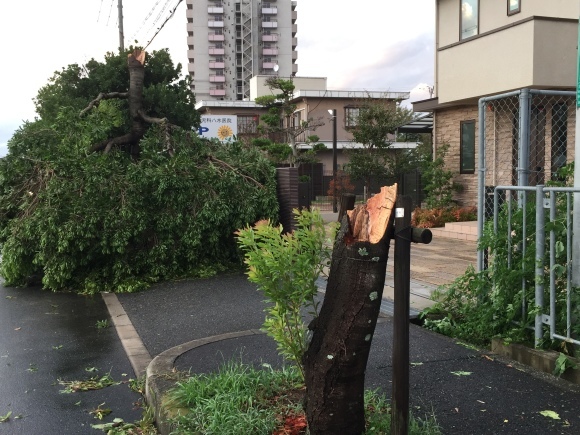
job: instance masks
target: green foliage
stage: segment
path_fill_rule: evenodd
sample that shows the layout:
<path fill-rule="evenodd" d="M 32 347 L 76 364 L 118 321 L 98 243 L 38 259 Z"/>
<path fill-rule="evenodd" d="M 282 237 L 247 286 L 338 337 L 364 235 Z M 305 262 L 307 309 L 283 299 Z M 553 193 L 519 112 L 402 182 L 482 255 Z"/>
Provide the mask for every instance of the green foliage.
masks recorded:
<path fill-rule="evenodd" d="M 306 326 L 302 318 L 301 309 L 306 306 L 313 316 L 317 315 L 315 296 L 317 292 L 316 281 L 330 257 L 330 248 L 325 243 L 326 238 L 324 224 L 318 211 L 295 211 L 298 229 L 291 233 L 282 234 L 282 226 L 272 226 L 268 221 L 258 222 L 253 228 L 248 227 L 238 232 L 238 242 L 245 255 L 245 262 L 248 266 L 248 280 L 255 282 L 271 304 L 265 310 L 267 314 L 263 329 L 277 342 L 279 353 L 294 363 L 303 372 L 301 361 L 306 348 Z"/>
<path fill-rule="evenodd" d="M 577 369 L 578 365 L 568 356 L 564 353 L 560 352 L 558 357 L 555 362 L 555 368 L 553 374 L 559 377 L 563 375 L 568 369 Z"/>
<path fill-rule="evenodd" d="M 208 434 L 262 434 L 267 435 L 272 434 L 279 424 L 278 415 L 293 407 L 299 410 L 299 404 L 293 404 L 286 394 L 298 389 L 302 386 L 300 375 L 294 367 L 275 371 L 266 366 L 266 370 L 260 370 L 238 362 L 231 362 L 223 365 L 216 374 L 199 374 L 177 384 L 177 387 L 168 393 L 168 408 L 176 417 L 171 422 L 174 427 L 173 434 L 189 434 L 193 433 Z"/>
<path fill-rule="evenodd" d="M 221 367 L 217 373 L 207 374 L 198 374 L 178 383 L 176 387 L 169 391 L 166 405 L 170 415 L 176 415 L 170 421 L 174 429 L 173 434 L 212 434 L 235 435 L 242 434 L 269 435 L 275 433 L 299 433 L 295 426 L 286 429 L 283 422 L 288 416 L 296 422 L 305 423 L 305 419 L 302 401 L 304 390 L 300 375 L 295 368 L 284 368 L 280 370 L 274 370 L 267 364 L 263 364 L 262 370 L 237 362 L 228 362 Z M 386 435 L 391 433 L 391 408 L 384 394 L 366 390 L 365 395 L 365 403 L 366 435 Z M 424 420 L 411 415 L 409 419 L 409 435 L 439 435 L 441 432 L 433 415 L 427 415 Z"/>
<path fill-rule="evenodd" d="M 380 100 L 368 98 L 363 100 L 356 119 L 350 120 L 350 124 L 355 126 L 350 128 L 354 141 L 363 145 L 362 149 L 348 150 L 349 162 L 344 168 L 354 180 L 363 180 L 368 190 L 372 179 L 382 179 L 396 177 L 408 170 L 413 165 L 406 151 L 392 150 L 388 148 L 395 140 L 393 135 L 397 127 L 403 125 L 412 119 L 412 111 L 404 108 L 399 104 L 385 99 Z"/>
<path fill-rule="evenodd" d="M 471 268 L 451 285 L 443 287 L 437 296 L 441 300 L 436 306 L 425 313 L 426 320 L 425 327 L 478 344 L 487 345 L 493 336 L 500 336 L 515 342 L 531 342 L 533 338 L 527 328 L 533 325 L 537 310 L 533 302 L 535 298 L 535 270 L 536 266 L 535 231 L 535 195 L 528 195 L 526 207 L 518 208 L 514 201 L 511 211 L 506 203 L 499 214 L 497 231 L 493 226 L 493 222 L 487 222 L 479 242 L 479 249 L 488 251 L 489 268 L 478 273 Z M 551 222 L 546 215 L 545 228 L 547 234 L 553 230 L 555 235 L 556 311 L 556 330 L 566 331 L 567 282 L 566 278 L 567 252 L 566 200 L 562 199 L 557 202 L 557 219 Z M 549 301 L 549 276 L 547 267 L 544 276 L 545 301 Z M 572 290 L 572 306 L 577 307 L 580 302 L 578 290 Z M 546 237 L 544 265 L 549 265 L 549 237 Z M 546 335 L 541 345 L 545 348 L 552 348 L 556 346 Z M 525 222 L 526 246 L 525 254 L 522 248 L 524 229 L 524 214 L 527 218 Z M 580 334 L 580 326 L 572 327 L 572 334 Z M 544 309 L 547 315 L 549 304 Z"/>
<path fill-rule="evenodd" d="M 276 216 L 277 210 L 274 169 L 258 150 L 242 148 L 238 143 L 221 144 L 204 141 L 183 131 L 174 131 L 173 140 L 176 154 L 173 159 L 160 151 L 164 133 L 153 127 L 142 141 L 142 159 L 137 163 L 121 152 L 85 155 L 85 150 L 99 135 L 106 135 L 109 117 L 102 106 L 82 120 L 72 108 L 63 112 L 47 136 L 50 149 L 37 148 L 28 153 L 11 153 L 0 161 L 1 196 L 0 201 L 2 260 L 0 271 L 9 285 L 23 284 L 28 276 L 41 271 L 43 287 L 53 290 L 71 290 L 88 293 L 104 291 L 134 291 L 158 280 L 195 275 L 197 271 L 216 270 L 239 259 L 233 234 L 234 230 L 260 218 Z M 28 124 L 8 144 L 24 150 L 28 137 L 36 147 L 36 125 Z"/>
<path fill-rule="evenodd" d="M 77 114 L 89 104 L 99 93 L 126 92 L 129 88 L 129 73 L 127 63 L 127 56 L 134 48 L 130 47 L 123 54 L 115 53 L 107 53 L 102 63 L 92 59 L 84 65 L 72 64 L 54 73 L 47 84 L 39 90 L 35 101 L 36 111 L 42 120 L 52 123 L 56 121 L 63 108 L 70 107 Z M 195 101 L 190 89 L 190 76 L 181 77 L 181 64 L 174 66 L 167 49 L 147 53 L 145 64 L 144 91 L 144 109 L 150 117 L 167 117 L 172 124 L 188 129 L 199 124 L 199 114 L 195 109 Z M 129 127 L 128 105 L 126 100 L 117 101 L 122 113 L 122 126 L 113 133 L 126 132 Z"/>
<path fill-rule="evenodd" d="M 424 184 L 424 189 L 427 195 L 424 201 L 428 209 L 447 208 L 453 204 L 453 194 L 459 187 L 454 184 L 453 179 L 453 172 L 446 169 L 445 162 L 445 158 L 449 148 L 449 144 L 442 144 L 437 147 L 435 158 L 433 160 L 431 150 L 424 147 L 420 149 L 423 153 L 420 157 L 422 173 L 422 180 Z"/>

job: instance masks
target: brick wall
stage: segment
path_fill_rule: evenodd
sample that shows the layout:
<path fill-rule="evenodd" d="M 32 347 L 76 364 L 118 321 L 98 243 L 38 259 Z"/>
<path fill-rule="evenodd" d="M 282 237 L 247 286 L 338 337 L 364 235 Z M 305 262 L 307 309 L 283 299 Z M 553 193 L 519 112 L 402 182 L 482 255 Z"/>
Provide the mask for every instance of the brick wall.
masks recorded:
<path fill-rule="evenodd" d="M 454 199 L 460 206 L 470 206 L 477 205 L 477 188 L 478 184 L 477 175 L 478 153 L 478 109 L 477 105 L 456 108 L 439 110 L 435 112 L 434 119 L 434 143 L 435 149 L 439 144 L 448 143 L 449 147 L 446 157 L 446 168 L 454 173 L 454 181 L 463 187 L 462 191 L 454 194 Z M 474 174 L 460 174 L 460 121 L 476 120 L 475 131 L 476 142 L 475 145 L 475 156 L 476 170 Z"/>

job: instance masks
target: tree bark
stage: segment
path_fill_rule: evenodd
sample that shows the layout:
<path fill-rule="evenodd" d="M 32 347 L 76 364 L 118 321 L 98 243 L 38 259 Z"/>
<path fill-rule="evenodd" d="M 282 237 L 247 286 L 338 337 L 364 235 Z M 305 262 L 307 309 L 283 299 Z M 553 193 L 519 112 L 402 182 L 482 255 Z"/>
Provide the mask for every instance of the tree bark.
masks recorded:
<path fill-rule="evenodd" d="M 364 205 L 359 206 L 344 217 L 334 245 L 326 293 L 320 314 L 311 324 L 312 338 L 303 360 L 305 372 L 306 394 L 306 413 L 311 435 L 340 435 L 362 434 L 365 429 L 364 406 L 364 383 L 366 366 L 382 298 L 389 248 L 389 236 L 394 216 L 393 211 L 397 189 L 396 185 L 384 188 Z"/>
<path fill-rule="evenodd" d="M 127 98 L 129 105 L 129 111 L 131 122 L 131 129 L 129 133 L 118 137 L 109 139 L 93 145 L 90 149 L 91 152 L 100 151 L 109 152 L 113 146 L 121 147 L 125 146 L 129 153 L 134 159 L 138 159 L 140 154 L 140 141 L 144 136 L 150 122 L 163 122 L 165 119 L 150 118 L 145 115 L 143 109 L 143 100 L 145 51 L 135 49 L 128 57 L 129 78 L 130 82 L 128 92 L 124 93 L 101 93 L 79 114 L 82 116 L 94 107 L 98 106 L 101 100 L 115 98 Z M 170 149 L 170 154 L 174 151 Z"/>

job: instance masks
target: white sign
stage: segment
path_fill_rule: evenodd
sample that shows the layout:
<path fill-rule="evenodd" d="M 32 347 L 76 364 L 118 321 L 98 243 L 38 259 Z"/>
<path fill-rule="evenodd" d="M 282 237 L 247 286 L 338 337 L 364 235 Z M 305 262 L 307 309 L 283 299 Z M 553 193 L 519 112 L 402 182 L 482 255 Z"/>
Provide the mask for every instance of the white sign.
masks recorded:
<path fill-rule="evenodd" d="M 404 212 L 404 208 L 396 208 L 395 212 L 395 216 L 396 218 L 400 218 L 404 217 L 405 213 Z"/>
<path fill-rule="evenodd" d="M 201 124 L 198 130 L 199 136 L 210 139 L 214 138 L 223 141 L 233 140 L 233 136 L 237 134 L 237 116 L 233 115 L 201 115 Z"/>

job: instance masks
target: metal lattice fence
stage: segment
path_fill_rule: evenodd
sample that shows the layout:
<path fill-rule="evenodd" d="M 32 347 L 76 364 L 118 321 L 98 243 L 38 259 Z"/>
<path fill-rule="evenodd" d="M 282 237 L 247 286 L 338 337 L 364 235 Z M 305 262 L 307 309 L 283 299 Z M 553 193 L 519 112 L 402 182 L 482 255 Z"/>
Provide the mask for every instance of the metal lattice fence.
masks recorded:
<path fill-rule="evenodd" d="M 505 290 L 514 293 L 521 302 L 519 319 L 522 324 L 534 330 L 537 345 L 543 338 L 558 339 L 579 344 L 580 293 L 571 286 L 572 265 L 572 195 L 579 189 L 544 186 L 551 181 L 564 181 L 559 170 L 574 160 L 575 124 L 575 92 L 527 90 L 480 99 L 479 107 L 480 141 L 478 199 L 478 221 L 480 238 L 486 221 L 494 221 L 493 232 L 508 241 L 505 249 L 507 268 L 521 278 L 521 286 Z M 478 251 L 478 270 L 488 268 L 488 252 Z M 500 213 L 505 224 L 499 225 Z"/>
<path fill-rule="evenodd" d="M 480 236 L 485 222 L 493 218 L 493 191 L 496 186 L 536 186 L 558 178 L 558 170 L 574 159 L 573 151 L 575 124 L 575 92 L 567 91 L 549 91 L 525 89 L 481 99 L 479 105 L 479 141 L 481 145 L 479 159 L 478 209 L 479 232 Z M 480 270 L 484 268 L 484 256 L 481 252 L 478 256 L 478 266 Z M 523 196 L 510 190 L 510 194 L 519 195 L 520 204 Z"/>

